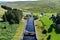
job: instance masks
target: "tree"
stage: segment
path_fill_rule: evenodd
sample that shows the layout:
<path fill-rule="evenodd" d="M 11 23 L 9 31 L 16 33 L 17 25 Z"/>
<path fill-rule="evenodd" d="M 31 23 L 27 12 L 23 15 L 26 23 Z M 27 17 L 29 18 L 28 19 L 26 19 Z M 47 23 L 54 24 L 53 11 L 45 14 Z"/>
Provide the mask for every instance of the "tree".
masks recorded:
<path fill-rule="evenodd" d="M 22 10 L 15 9 L 9 10 L 8 7 L 5 6 L 3 7 L 6 7 L 7 11 L 6 13 L 5 11 L 5 13 L 2 18 L 3 18 L 3 21 L 8 21 L 10 23 L 8 24 L 18 23 L 19 25 L 20 20 L 21 20 L 23 15 Z M 9 8 L 10 8 L 11 7 L 9 7 Z M 4 9 L 5 9 L 6 8 L 4 8 Z"/>

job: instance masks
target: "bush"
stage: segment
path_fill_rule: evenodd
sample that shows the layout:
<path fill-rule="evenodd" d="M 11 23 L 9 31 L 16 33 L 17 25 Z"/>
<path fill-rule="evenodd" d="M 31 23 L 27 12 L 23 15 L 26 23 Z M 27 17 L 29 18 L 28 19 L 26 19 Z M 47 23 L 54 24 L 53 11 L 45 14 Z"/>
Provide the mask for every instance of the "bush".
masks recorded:
<path fill-rule="evenodd" d="M 11 24 L 14 24 L 15 23 L 19 24 L 19 22 L 22 18 L 23 14 L 21 10 L 15 9 L 11 10 L 9 10 L 6 12 L 5 13 L 2 18 L 3 18 L 3 21 L 8 21 L 10 25 Z"/>
<path fill-rule="evenodd" d="M 34 20 L 37 20 L 38 18 L 38 16 L 34 15 L 33 14 Z"/>
<path fill-rule="evenodd" d="M 42 33 L 45 34 L 47 34 L 47 30 L 44 29 Z"/>
<path fill-rule="evenodd" d="M 51 39 L 51 35 L 50 34 L 47 38 L 47 40 L 50 40 Z"/>
<path fill-rule="evenodd" d="M 18 24 L 14 24 L 10 25 L 6 22 L 0 22 L 0 30 L 1 28 L 0 35 L 0 40 L 11 40 L 14 36 L 16 32 L 16 30 L 18 26 Z"/>
<path fill-rule="evenodd" d="M 27 20 L 32 16 L 27 14 L 24 18 L 26 20 Z"/>

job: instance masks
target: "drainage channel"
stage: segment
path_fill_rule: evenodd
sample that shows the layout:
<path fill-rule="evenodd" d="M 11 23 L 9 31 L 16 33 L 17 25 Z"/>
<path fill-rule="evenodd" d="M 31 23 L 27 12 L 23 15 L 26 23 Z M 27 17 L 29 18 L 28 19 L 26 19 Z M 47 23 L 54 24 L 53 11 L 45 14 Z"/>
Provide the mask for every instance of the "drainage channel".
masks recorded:
<path fill-rule="evenodd" d="M 23 34 L 23 40 L 37 40 L 35 31 L 34 20 L 32 16 L 27 22 L 26 27 Z"/>

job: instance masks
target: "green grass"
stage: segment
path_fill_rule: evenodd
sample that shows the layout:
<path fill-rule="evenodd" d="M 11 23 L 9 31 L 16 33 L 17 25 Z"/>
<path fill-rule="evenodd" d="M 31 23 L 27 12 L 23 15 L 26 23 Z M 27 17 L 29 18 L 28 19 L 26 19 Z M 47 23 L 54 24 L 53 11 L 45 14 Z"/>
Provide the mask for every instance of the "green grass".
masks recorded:
<path fill-rule="evenodd" d="M 51 20 L 50 21 L 48 17 L 44 16 L 40 19 L 45 23 L 43 24 L 47 25 L 45 27 L 48 29 L 53 22 Z"/>
<path fill-rule="evenodd" d="M 35 24 L 38 26 L 35 26 L 36 30 L 36 33 L 38 40 L 42 40 L 43 36 L 44 37 L 46 36 L 42 34 L 43 28 L 42 30 L 43 26 L 41 22 L 42 21 L 37 20 L 36 22 L 35 20 Z"/>
<path fill-rule="evenodd" d="M 47 15 L 41 18 L 44 23 L 46 26 L 45 26 L 47 30 L 53 22 L 51 20 L 50 21 L 48 16 L 51 16 L 47 14 Z M 55 30 L 54 28 L 52 32 L 47 34 L 48 36 L 50 34 L 51 35 L 51 39 L 49 40 L 60 40 L 60 34 L 56 34 L 55 31 Z"/>
<path fill-rule="evenodd" d="M 11 39 L 14 40 L 20 40 L 21 39 L 23 35 L 23 31 L 25 27 L 25 25 L 23 21 L 21 20 L 19 25 L 13 38 Z"/>
<path fill-rule="evenodd" d="M 0 40 L 17 40 L 21 38 L 23 33 L 24 28 L 24 24 L 23 21 L 20 21 L 20 24 L 15 24 L 9 25 L 8 22 L 0 22 Z M 6 29 L 3 28 L 6 27 Z"/>
<path fill-rule="evenodd" d="M 55 31 L 55 29 L 52 29 L 54 30 L 50 33 L 46 33 L 48 34 L 46 35 L 42 34 L 41 25 L 41 23 L 38 19 L 36 22 L 36 25 L 39 25 L 37 26 L 36 27 L 37 35 L 39 40 L 43 40 L 41 39 L 44 38 L 44 40 L 47 40 L 45 39 L 49 36 L 48 35 L 51 35 L 51 39 L 49 40 L 60 40 L 60 34 L 56 34 Z M 49 18 L 52 14 L 56 15 L 56 13 L 46 13 L 46 15 L 40 18 L 40 16 L 39 19 L 41 19 L 46 26 L 44 26 L 47 31 L 48 31 L 48 29 L 53 22 L 51 21 L 53 20 L 49 20 Z M 36 13 L 36 14 L 33 15 L 38 15 L 38 16 L 40 15 Z"/>
<path fill-rule="evenodd" d="M 0 21 L 0 40 L 11 40 L 12 39 L 16 32 L 16 30 L 18 26 L 18 24 L 14 24 L 10 25 L 6 22 L 2 22 L 2 24 Z M 2 28 L 5 27 L 6 27 L 6 29 Z"/>

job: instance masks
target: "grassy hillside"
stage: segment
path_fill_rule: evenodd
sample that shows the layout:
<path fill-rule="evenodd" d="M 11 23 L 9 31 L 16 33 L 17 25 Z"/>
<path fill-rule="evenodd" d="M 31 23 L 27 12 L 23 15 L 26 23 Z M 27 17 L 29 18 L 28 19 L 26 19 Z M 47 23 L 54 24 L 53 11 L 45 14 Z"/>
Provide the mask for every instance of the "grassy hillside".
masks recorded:
<path fill-rule="evenodd" d="M 6 10 L 2 9 L 0 4 L 0 17 L 3 15 Z"/>
<path fill-rule="evenodd" d="M 37 11 L 40 12 L 51 12 L 49 13 L 54 12 L 60 12 L 60 6 L 59 1 L 51 1 L 45 0 L 47 1 L 42 0 L 44 1 L 22 1 L 12 2 L 8 2 L 4 4 L 2 5 L 4 5 L 15 8 L 27 10 L 35 12 Z"/>
<path fill-rule="evenodd" d="M 1 5 L 4 5 L 15 8 L 26 10 L 34 12 L 45 12 L 49 13 L 47 12 L 51 13 L 52 11 L 52 13 L 56 12 L 60 12 L 60 1 L 58 0 L 42 0 L 38 1 L 22 1 L 10 2 L 5 2 L 7 3 L 3 2 L 1 3 L 0 1 Z"/>
<path fill-rule="evenodd" d="M 47 40 L 48 35 L 51 35 L 51 37 L 50 40 L 60 40 L 60 34 L 56 34 L 55 29 L 53 28 L 51 33 L 47 33 L 47 34 L 42 34 L 43 29 L 46 29 L 48 31 L 49 28 L 50 26 L 53 23 L 52 20 L 49 20 L 49 18 L 53 13 L 46 13 L 45 16 L 39 17 L 39 19 L 35 21 L 35 24 L 36 24 L 36 32 L 37 32 L 38 40 Z M 43 26 L 42 22 L 45 24 L 45 26 Z M 34 15 L 37 15 L 35 12 Z M 40 15 L 38 14 L 38 16 Z M 55 16 L 56 14 L 54 14 Z M 41 22 L 42 21 L 42 22 Z"/>

